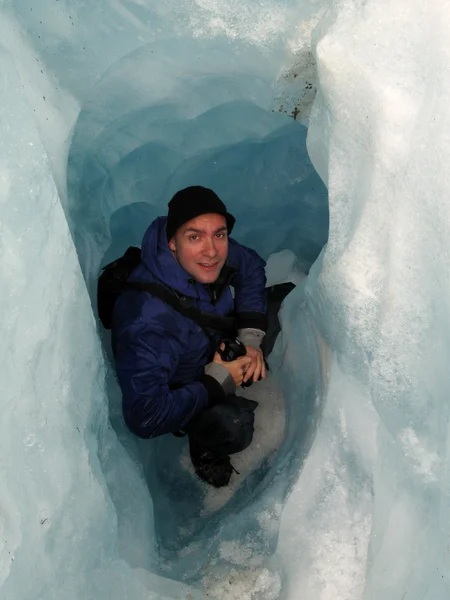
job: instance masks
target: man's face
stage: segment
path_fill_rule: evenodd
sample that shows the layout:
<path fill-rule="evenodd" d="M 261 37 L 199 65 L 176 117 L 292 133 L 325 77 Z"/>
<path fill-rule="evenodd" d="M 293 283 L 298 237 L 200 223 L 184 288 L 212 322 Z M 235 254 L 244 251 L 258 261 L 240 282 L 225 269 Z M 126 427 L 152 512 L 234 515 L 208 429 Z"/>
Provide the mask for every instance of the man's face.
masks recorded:
<path fill-rule="evenodd" d="M 169 242 L 169 247 L 182 267 L 199 282 L 208 284 L 216 281 L 227 258 L 228 252 L 228 239 L 226 219 L 222 215 L 214 214 L 205 214 L 189 221 L 179 228 L 175 235 Z"/>

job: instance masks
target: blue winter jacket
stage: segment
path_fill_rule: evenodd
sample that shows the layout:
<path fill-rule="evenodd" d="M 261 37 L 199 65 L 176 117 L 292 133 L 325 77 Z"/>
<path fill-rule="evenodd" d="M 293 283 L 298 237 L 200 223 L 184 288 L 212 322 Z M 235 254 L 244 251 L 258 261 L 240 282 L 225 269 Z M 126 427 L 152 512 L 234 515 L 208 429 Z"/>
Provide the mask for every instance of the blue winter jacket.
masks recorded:
<path fill-rule="evenodd" d="M 116 302 L 113 315 L 112 335 L 117 373 L 123 396 L 123 414 L 129 429 L 141 438 L 149 438 L 180 430 L 202 409 L 221 400 L 224 395 L 222 387 L 214 378 L 204 374 L 204 366 L 211 361 L 221 338 L 216 334 L 211 341 L 200 326 L 161 300 L 144 291 L 130 290 L 122 293 Z M 182 296 L 194 298 L 194 305 L 205 311 L 224 316 L 236 311 L 238 328 L 252 327 L 264 329 L 266 308 L 265 279 L 265 262 L 253 251 L 230 238 L 226 271 L 231 274 L 229 284 L 234 287 L 235 295 L 234 299 L 228 284 L 221 291 L 215 287 L 197 282 L 177 262 L 168 247 L 166 232 L 166 217 L 159 217 L 151 224 L 144 236 L 141 253 L 142 261 L 132 274 L 129 280 L 160 283 L 175 290 Z"/>

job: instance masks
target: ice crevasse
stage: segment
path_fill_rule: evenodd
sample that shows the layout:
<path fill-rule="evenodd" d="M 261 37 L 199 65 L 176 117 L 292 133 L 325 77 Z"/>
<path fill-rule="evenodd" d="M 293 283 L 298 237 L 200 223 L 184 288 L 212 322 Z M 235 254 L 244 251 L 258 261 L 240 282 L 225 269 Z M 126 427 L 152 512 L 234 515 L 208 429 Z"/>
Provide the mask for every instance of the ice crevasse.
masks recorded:
<path fill-rule="evenodd" d="M 1 371 L 0 598 L 7 600 L 95 599 L 342 600 L 444 600 L 450 597 L 449 566 L 450 505 L 449 440 L 450 289 L 449 272 L 450 208 L 447 171 L 450 160 L 450 12 L 447 0 L 316 0 L 176 1 L 114 0 L 91 3 L 73 0 L 0 1 L 0 177 Z M 270 282 L 292 280 L 298 285 L 282 306 L 282 331 L 272 356 L 269 380 L 245 392 L 259 399 L 256 438 L 251 449 L 237 458 L 240 473 L 227 491 L 209 491 L 193 477 L 184 440 L 168 436 L 148 442 L 134 439 L 123 425 L 107 336 L 96 319 L 95 284 L 100 267 L 140 240 L 146 227 L 176 190 L 195 182 L 215 188 L 238 218 L 234 237 L 255 248 L 267 261 Z"/>

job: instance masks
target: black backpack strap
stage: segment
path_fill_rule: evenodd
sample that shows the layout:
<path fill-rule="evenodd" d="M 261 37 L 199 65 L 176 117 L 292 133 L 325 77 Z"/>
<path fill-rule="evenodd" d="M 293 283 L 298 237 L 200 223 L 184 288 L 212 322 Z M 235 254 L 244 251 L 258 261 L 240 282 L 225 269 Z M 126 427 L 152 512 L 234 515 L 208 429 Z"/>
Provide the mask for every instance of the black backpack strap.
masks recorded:
<path fill-rule="evenodd" d="M 163 301 L 180 313 L 196 322 L 201 327 L 206 330 L 211 330 L 223 336 L 229 336 L 234 334 L 236 330 L 236 318 L 220 316 L 213 313 L 209 313 L 191 305 L 190 299 L 183 296 L 179 297 L 163 286 L 156 283 L 152 283 L 129 281 L 120 283 L 121 290 L 138 290 L 147 292 Z"/>

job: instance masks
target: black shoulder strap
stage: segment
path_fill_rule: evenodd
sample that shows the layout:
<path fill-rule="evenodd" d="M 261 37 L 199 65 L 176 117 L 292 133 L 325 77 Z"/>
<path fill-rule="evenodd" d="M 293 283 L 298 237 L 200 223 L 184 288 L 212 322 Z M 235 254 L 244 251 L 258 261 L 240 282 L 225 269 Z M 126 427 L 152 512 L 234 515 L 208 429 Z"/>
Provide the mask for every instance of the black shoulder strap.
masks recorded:
<path fill-rule="evenodd" d="M 155 283 L 151 283 L 128 281 L 120 284 L 123 289 L 133 289 L 145 291 L 159 298 L 183 315 L 193 320 L 202 328 L 212 330 L 224 336 L 232 335 L 236 329 L 236 320 L 232 317 L 225 317 L 203 311 L 197 307 L 191 306 L 183 298 L 178 298 L 170 291 L 162 285 Z"/>

